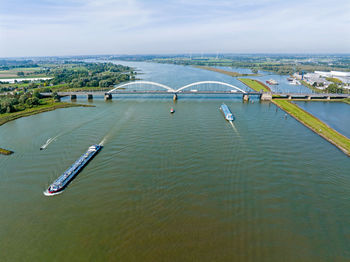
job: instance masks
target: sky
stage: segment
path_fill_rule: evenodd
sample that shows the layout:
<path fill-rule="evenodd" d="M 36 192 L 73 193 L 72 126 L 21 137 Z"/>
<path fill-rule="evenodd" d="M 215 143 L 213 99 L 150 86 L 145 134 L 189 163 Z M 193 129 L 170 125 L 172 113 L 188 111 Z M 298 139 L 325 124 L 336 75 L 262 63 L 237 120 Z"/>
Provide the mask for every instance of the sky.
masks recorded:
<path fill-rule="evenodd" d="M 42 56 L 110 54 L 161 54 L 206 53 L 350 53 L 350 0 L 191 0 L 41 0 L 0 0 L 0 57 Z"/>

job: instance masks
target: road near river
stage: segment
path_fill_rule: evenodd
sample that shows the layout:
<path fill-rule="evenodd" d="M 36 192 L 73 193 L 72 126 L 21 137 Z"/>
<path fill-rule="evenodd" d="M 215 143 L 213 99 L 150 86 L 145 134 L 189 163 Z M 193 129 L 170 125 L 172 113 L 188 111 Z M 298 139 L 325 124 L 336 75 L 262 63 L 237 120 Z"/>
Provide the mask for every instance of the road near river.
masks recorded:
<path fill-rule="evenodd" d="M 148 99 L 140 98 L 116 99 L 106 102 L 101 98 L 95 98 L 91 103 L 97 107 L 77 107 L 61 109 L 15 120 L 0 127 L 0 145 L 15 151 L 13 155 L 0 157 L 0 261 L 270 261 L 350 261 L 350 158 L 335 147 L 283 112 L 271 103 L 243 103 L 241 99 L 180 99 L 175 103 L 170 99 Z M 247 88 L 233 77 L 186 66 L 140 63 L 124 63 L 141 69 L 140 78 L 165 84 L 175 88 L 197 81 L 212 80 L 225 82 Z M 104 148 L 60 195 L 48 198 L 42 192 L 91 145 L 103 141 Z M 228 105 L 235 117 L 234 130 L 218 110 L 222 102 Z M 44 150 L 38 150 L 47 140 L 60 135 Z M 78 98 L 78 103 L 88 103 L 85 97 Z M 169 114 L 170 107 L 175 108 L 175 114 Z"/>

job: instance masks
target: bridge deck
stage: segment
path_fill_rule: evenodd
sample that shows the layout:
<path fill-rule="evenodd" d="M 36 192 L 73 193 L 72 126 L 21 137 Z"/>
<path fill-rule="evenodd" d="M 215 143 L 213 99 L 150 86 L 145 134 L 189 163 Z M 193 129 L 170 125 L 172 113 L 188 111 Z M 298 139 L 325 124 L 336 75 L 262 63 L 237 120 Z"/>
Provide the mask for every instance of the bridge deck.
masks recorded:
<path fill-rule="evenodd" d="M 170 95 L 179 94 L 177 95 L 186 94 L 216 94 L 229 95 L 229 94 L 233 95 L 237 94 L 238 95 L 257 95 L 261 97 L 262 93 L 253 91 L 252 92 L 230 91 L 181 91 L 177 92 L 163 91 L 139 91 L 135 90 L 131 91 L 125 91 L 120 90 L 109 93 L 111 95 L 116 95 L 139 94 L 155 94 Z M 282 98 L 289 98 L 287 97 L 296 98 L 329 98 L 350 98 L 350 94 L 339 94 L 317 93 L 318 94 L 312 93 L 282 93 L 269 93 L 274 96 L 279 96 Z M 58 92 L 58 96 L 82 95 L 91 95 L 104 96 L 107 92 L 95 91 L 84 91 L 80 92 Z M 51 96 L 51 93 L 40 93 L 44 96 Z"/>

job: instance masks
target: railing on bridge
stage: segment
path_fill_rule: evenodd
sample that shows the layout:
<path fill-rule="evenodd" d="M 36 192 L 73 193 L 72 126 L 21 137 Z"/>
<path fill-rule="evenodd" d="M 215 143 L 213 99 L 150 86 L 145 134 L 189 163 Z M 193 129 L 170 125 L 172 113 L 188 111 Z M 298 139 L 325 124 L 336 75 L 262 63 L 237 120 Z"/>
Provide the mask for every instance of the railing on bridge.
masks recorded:
<path fill-rule="evenodd" d="M 93 92 L 89 91 L 77 92 L 59 92 L 59 96 L 71 96 L 72 99 L 75 99 L 77 95 L 86 95 L 88 99 L 92 99 L 93 95 L 104 95 L 105 99 L 111 99 L 113 94 L 174 94 L 174 99 L 177 98 L 177 94 L 242 94 L 244 100 L 249 100 L 249 95 L 258 95 L 261 100 L 270 100 L 278 97 L 292 99 L 322 99 L 349 98 L 350 94 L 326 94 L 304 93 L 306 94 L 298 93 L 282 93 L 278 92 L 274 93 L 264 93 L 252 91 L 247 91 L 231 84 L 218 81 L 200 81 L 189 84 L 176 89 L 160 83 L 149 81 L 141 80 L 139 81 L 134 81 L 120 84 L 108 91 L 102 92 Z M 44 96 L 49 96 L 49 93 L 43 93 Z M 143 88 L 148 86 L 148 88 Z"/>

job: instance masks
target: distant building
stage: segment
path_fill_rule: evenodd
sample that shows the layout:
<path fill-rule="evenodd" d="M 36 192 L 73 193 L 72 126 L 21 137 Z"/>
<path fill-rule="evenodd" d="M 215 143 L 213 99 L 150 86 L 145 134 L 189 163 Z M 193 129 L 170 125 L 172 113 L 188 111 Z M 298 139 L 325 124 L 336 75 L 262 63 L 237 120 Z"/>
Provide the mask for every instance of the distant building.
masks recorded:
<path fill-rule="evenodd" d="M 333 71 L 332 71 L 331 72 L 332 76 L 335 77 L 349 77 L 350 79 L 350 72 Z"/>
<path fill-rule="evenodd" d="M 324 89 L 328 87 L 328 85 L 332 83 L 333 82 L 328 81 L 322 76 L 318 73 L 314 72 L 316 73 L 308 73 L 304 75 L 304 79 L 308 84 L 313 85 L 320 89 Z"/>
<path fill-rule="evenodd" d="M 317 76 L 326 77 L 332 77 L 332 73 L 330 72 L 318 71 L 316 71 L 313 73 L 319 75 Z"/>

